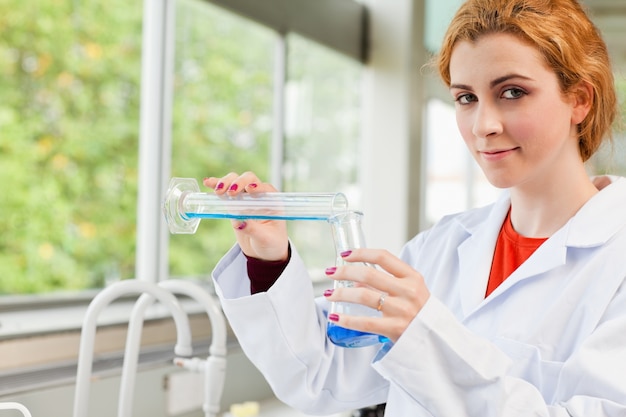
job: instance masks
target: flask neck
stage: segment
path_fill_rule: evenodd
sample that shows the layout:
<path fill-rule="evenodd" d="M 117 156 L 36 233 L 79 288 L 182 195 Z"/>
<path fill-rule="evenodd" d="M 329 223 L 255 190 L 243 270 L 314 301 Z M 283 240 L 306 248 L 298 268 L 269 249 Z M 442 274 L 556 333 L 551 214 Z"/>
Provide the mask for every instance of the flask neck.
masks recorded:
<path fill-rule="evenodd" d="M 362 220 L 363 214 L 358 211 L 347 211 L 336 215 L 329 219 L 331 226 L 335 247 L 336 253 L 339 259 L 340 258 L 339 254 L 345 251 L 365 247 L 365 241 L 362 229 Z"/>

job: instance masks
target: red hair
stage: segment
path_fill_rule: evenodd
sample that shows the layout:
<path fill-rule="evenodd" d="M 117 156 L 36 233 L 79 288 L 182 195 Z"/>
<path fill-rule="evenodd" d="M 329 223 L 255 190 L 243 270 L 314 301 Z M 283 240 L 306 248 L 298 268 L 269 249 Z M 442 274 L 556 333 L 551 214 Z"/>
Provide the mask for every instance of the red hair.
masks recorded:
<path fill-rule="evenodd" d="M 558 77 L 563 94 L 572 93 L 581 82 L 587 82 L 593 88 L 592 106 L 589 113 L 579 126 L 579 147 L 581 156 L 585 162 L 596 152 L 605 137 L 611 137 L 611 128 L 617 114 L 617 99 L 609 56 L 606 46 L 599 32 L 577 0 L 467 0 L 456 13 L 448 29 L 436 62 L 440 75 L 446 85 L 450 85 L 450 60 L 455 45 L 461 41 L 474 42 L 484 35 L 494 33 L 506 33 L 514 35 L 537 48 L 549 66 Z"/>

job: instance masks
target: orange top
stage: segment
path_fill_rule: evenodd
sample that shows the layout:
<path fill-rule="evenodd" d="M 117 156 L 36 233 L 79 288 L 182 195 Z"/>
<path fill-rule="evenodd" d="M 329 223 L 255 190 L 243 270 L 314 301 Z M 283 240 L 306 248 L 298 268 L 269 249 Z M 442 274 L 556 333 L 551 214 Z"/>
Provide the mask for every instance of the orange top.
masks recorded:
<path fill-rule="evenodd" d="M 526 260 L 532 255 L 532 253 L 548 238 L 531 238 L 525 237 L 519 234 L 514 230 L 510 217 L 510 209 L 501 229 L 497 240 L 485 297 L 489 296 L 502 282 Z"/>

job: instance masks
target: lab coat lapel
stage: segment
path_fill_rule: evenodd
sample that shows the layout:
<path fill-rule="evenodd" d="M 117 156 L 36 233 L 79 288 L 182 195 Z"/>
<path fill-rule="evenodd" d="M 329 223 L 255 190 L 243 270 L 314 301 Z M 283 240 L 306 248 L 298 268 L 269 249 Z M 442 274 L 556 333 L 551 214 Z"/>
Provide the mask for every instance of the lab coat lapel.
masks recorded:
<path fill-rule="evenodd" d="M 547 240 L 499 286 L 485 300 L 485 304 L 497 297 L 504 292 L 517 283 L 525 279 L 545 273 L 555 268 L 565 264 L 567 249 L 567 227 L 559 231 Z"/>
<path fill-rule="evenodd" d="M 510 200 L 506 192 L 494 205 L 487 220 L 483 219 L 486 224 L 474 223 L 472 218 L 461 221 L 463 226 L 470 235 L 458 248 L 459 266 L 461 272 L 460 291 L 460 296 L 463 313 L 466 317 L 472 312 L 483 302 L 492 261 L 496 241 L 503 222 L 510 206 Z"/>

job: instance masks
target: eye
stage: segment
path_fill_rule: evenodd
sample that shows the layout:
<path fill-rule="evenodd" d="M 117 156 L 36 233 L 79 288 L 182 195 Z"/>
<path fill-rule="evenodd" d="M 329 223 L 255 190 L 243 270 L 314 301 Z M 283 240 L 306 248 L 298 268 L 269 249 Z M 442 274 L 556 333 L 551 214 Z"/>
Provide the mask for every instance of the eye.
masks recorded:
<path fill-rule="evenodd" d="M 474 94 L 465 93 L 467 94 L 462 94 L 456 97 L 455 101 L 461 105 L 466 105 L 478 100 Z"/>
<path fill-rule="evenodd" d="M 503 91 L 502 96 L 503 98 L 508 99 L 517 99 L 521 97 L 526 94 L 523 90 L 519 88 L 513 87 L 514 88 L 509 88 Z"/>

